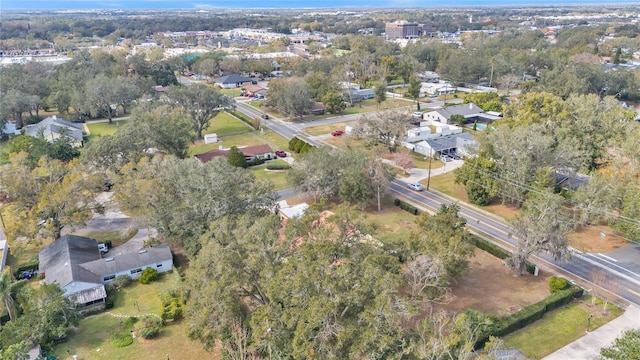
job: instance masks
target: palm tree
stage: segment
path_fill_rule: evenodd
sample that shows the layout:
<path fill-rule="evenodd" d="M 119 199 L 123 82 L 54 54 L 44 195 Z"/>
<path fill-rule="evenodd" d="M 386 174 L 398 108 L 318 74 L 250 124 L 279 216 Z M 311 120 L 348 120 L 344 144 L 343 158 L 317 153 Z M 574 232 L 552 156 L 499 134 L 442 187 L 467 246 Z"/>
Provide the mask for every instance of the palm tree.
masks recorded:
<path fill-rule="evenodd" d="M 14 283 L 12 274 L 9 267 L 5 268 L 0 276 L 0 297 L 3 301 L 5 305 L 11 321 L 16 320 L 17 314 L 17 307 L 15 302 L 14 297 L 18 288 L 22 286 L 26 282 L 23 280 L 15 282 Z"/>

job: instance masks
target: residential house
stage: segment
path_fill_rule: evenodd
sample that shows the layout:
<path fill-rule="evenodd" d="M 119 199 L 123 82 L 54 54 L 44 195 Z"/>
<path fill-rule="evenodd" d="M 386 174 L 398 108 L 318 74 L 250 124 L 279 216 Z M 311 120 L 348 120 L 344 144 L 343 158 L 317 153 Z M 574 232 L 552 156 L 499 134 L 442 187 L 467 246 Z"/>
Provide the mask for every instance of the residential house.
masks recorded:
<path fill-rule="evenodd" d="M 418 143 L 412 146 L 414 151 L 425 156 L 432 156 L 436 155 L 439 156 L 454 153 L 464 157 L 473 156 L 478 142 L 468 133 L 458 133 L 450 135 L 421 141 Z"/>
<path fill-rule="evenodd" d="M 276 158 L 275 152 L 266 144 L 262 144 L 262 145 L 239 147 L 238 150 L 243 153 L 248 162 L 257 159 L 267 160 Z M 194 156 L 203 163 L 206 163 L 217 157 L 226 157 L 230 149 L 216 149 L 200 154 Z"/>
<path fill-rule="evenodd" d="M 231 89 L 235 88 L 242 87 L 246 84 L 250 84 L 252 79 L 236 74 L 230 74 L 225 76 L 220 77 L 215 80 L 214 83 L 225 89 Z"/>
<path fill-rule="evenodd" d="M 172 255 L 168 245 L 162 245 L 145 249 L 135 252 L 123 254 L 107 258 L 102 258 L 96 239 L 73 235 L 65 235 L 39 252 L 39 270 L 45 277 L 45 282 L 49 284 L 56 283 L 64 291 L 64 295 L 80 306 L 103 307 L 107 295 L 104 285 L 119 275 L 127 275 L 134 279 L 139 277 L 144 268 L 153 268 L 160 272 L 165 272 L 172 269 Z"/>
<path fill-rule="evenodd" d="M 439 83 L 440 81 L 440 77 L 436 72 L 430 71 L 419 72 L 418 76 L 421 80 L 422 82 L 431 83 Z"/>
<path fill-rule="evenodd" d="M 430 121 L 436 121 L 445 124 L 450 124 L 450 120 L 453 115 L 461 115 L 465 118 L 465 123 L 481 122 L 482 123 L 490 123 L 501 118 L 500 114 L 494 112 L 490 113 L 486 112 L 472 102 L 467 104 L 463 104 L 445 107 L 428 112 L 423 115 L 423 119 Z"/>
<path fill-rule="evenodd" d="M 450 84 L 446 82 L 440 82 L 436 83 L 432 82 L 421 82 L 420 95 L 421 97 L 425 96 L 429 96 L 431 97 L 436 96 L 440 96 L 453 94 L 457 91 L 457 87 Z"/>
<path fill-rule="evenodd" d="M 65 136 L 69 138 L 74 146 L 82 146 L 84 141 L 83 134 L 83 128 L 81 124 L 72 123 L 62 119 L 59 119 L 54 115 L 43 120 L 36 124 L 28 125 L 25 128 L 25 134 L 34 137 L 42 137 L 50 143 L 63 136 Z"/>
<path fill-rule="evenodd" d="M 262 98 L 266 95 L 267 89 L 264 88 L 260 86 L 251 84 L 247 85 L 241 86 L 245 93 L 249 94 L 254 97 L 262 97 Z"/>
<path fill-rule="evenodd" d="M 325 113 L 326 111 L 326 107 L 323 103 L 315 102 L 312 106 L 310 110 L 310 113 L 314 115 L 321 115 Z"/>

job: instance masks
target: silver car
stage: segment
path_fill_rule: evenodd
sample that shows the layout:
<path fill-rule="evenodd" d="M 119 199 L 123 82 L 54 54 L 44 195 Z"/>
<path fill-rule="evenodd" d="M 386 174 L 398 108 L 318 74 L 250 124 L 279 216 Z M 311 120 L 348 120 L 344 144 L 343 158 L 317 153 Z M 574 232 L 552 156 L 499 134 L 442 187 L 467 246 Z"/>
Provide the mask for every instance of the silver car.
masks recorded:
<path fill-rule="evenodd" d="M 408 182 L 407 187 L 415 191 L 423 191 L 423 189 L 422 185 L 415 183 L 409 183 Z"/>

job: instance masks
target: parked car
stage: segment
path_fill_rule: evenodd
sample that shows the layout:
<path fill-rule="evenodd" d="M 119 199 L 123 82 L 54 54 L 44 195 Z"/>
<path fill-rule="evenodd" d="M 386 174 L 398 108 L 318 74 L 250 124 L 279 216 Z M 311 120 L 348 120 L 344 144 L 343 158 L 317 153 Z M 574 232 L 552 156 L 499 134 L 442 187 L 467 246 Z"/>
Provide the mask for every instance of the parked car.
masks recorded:
<path fill-rule="evenodd" d="M 331 135 L 334 136 L 341 136 L 345 133 L 344 132 L 343 130 L 338 130 L 331 132 Z"/>
<path fill-rule="evenodd" d="M 407 187 L 415 191 L 423 191 L 423 189 L 422 185 L 415 183 L 409 183 L 408 182 Z"/>
<path fill-rule="evenodd" d="M 413 112 L 411 117 L 418 118 L 422 119 L 423 117 L 423 112 Z"/>
<path fill-rule="evenodd" d="M 457 154 L 453 153 L 450 153 L 449 156 L 450 157 L 455 160 L 460 160 L 460 158 Z"/>
<path fill-rule="evenodd" d="M 109 250 L 105 243 L 101 243 L 97 245 L 99 246 L 98 247 L 100 254 L 104 254 L 108 252 Z"/>
<path fill-rule="evenodd" d="M 279 150 L 275 152 L 276 156 L 281 157 L 283 158 L 287 156 L 286 152 L 281 150 Z"/>
<path fill-rule="evenodd" d="M 451 159 L 448 155 L 444 155 L 440 157 L 441 160 L 445 162 L 450 162 L 451 160 Z"/>

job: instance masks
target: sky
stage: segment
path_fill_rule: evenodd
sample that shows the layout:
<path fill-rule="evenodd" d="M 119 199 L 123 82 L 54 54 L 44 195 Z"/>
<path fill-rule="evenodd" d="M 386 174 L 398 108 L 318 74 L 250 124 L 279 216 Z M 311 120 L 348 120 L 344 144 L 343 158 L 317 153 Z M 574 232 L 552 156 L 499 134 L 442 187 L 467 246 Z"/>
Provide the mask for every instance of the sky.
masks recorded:
<path fill-rule="evenodd" d="M 0 16 L 2 10 L 55 10 L 78 9 L 192 9 L 223 8 L 325 8 L 354 7 L 416 7 L 475 6 L 508 5 L 550 5 L 573 4 L 594 4 L 609 3 L 630 4 L 640 2 L 640 0 L 504 0 L 497 1 L 493 0 L 345 0 L 239 0 L 142 0 L 0 0 Z"/>

